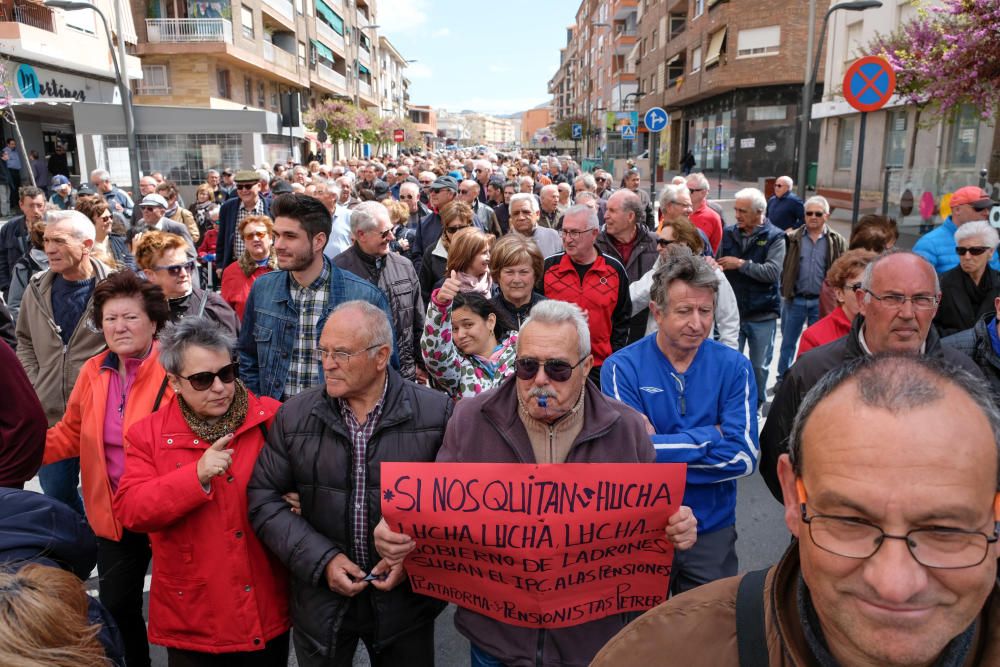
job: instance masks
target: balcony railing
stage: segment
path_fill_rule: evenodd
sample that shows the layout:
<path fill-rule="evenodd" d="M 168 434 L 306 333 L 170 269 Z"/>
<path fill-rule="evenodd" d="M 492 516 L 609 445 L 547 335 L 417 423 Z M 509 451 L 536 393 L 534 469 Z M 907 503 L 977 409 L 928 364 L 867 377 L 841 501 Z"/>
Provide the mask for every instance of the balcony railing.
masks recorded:
<path fill-rule="evenodd" d="M 360 81 L 358 83 L 359 94 L 371 98 L 372 94 L 371 86 L 368 82 Z"/>
<path fill-rule="evenodd" d="M 362 64 L 369 68 L 371 67 L 371 58 L 369 52 L 363 48 L 359 48 L 358 51 L 359 59 Z"/>
<path fill-rule="evenodd" d="M 344 91 L 347 89 L 346 81 L 346 77 L 327 66 L 319 62 L 318 67 L 319 78 L 323 81 L 336 87 Z"/>
<path fill-rule="evenodd" d="M 7 22 L 16 22 L 51 32 L 55 32 L 52 11 L 43 5 L 30 2 L 16 1 L 11 3 L 5 2 L 0 5 L 0 21 Z"/>
<path fill-rule="evenodd" d="M 294 9 L 291 2 L 288 0 L 265 0 L 265 4 L 276 10 L 278 13 L 289 21 L 294 22 Z"/>
<path fill-rule="evenodd" d="M 263 44 L 263 52 L 265 60 L 278 66 L 291 71 L 296 71 L 296 56 L 276 46 L 273 43 L 265 41 Z"/>
<path fill-rule="evenodd" d="M 325 23 L 317 18 L 316 23 L 318 35 L 327 42 L 336 46 L 340 49 L 342 53 L 345 52 L 345 42 L 344 37 L 335 31 Z"/>
<path fill-rule="evenodd" d="M 226 42 L 233 43 L 232 24 L 228 19 L 146 19 L 148 41 L 154 43 Z"/>

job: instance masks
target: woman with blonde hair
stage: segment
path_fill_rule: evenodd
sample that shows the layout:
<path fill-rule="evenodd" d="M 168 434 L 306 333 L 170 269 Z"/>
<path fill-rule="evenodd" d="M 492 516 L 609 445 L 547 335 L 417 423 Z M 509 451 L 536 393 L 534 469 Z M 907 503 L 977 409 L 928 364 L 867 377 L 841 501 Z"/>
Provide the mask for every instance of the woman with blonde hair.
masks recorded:
<path fill-rule="evenodd" d="M 113 221 L 113 215 L 104 199 L 96 197 L 80 197 L 76 203 L 75 210 L 84 214 L 95 226 L 96 235 L 92 253 L 95 259 L 111 267 L 119 269 L 126 268 L 135 269 L 135 259 L 129 251 L 126 239 L 123 235 L 115 234 L 112 229 Z"/>
<path fill-rule="evenodd" d="M 473 225 L 474 214 L 469 204 L 458 200 L 453 200 L 442 207 L 439 212 L 442 226 L 441 235 L 438 242 L 425 250 L 419 274 L 422 296 L 426 304 L 429 300 L 432 289 L 447 275 L 446 271 L 448 255 L 452 237 L 460 230 Z"/>
<path fill-rule="evenodd" d="M 0 571 L 0 665 L 23 667 L 106 667 L 111 664 L 98 637 L 100 626 L 91 624 L 88 617 L 88 596 L 81 582 L 74 574 L 55 567 L 30 562 L 16 572 Z"/>

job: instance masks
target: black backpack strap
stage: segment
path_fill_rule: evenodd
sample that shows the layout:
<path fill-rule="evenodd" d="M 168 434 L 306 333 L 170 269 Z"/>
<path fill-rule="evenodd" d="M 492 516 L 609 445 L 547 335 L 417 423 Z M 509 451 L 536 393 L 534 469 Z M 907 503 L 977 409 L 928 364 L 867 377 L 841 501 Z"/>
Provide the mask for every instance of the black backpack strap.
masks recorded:
<path fill-rule="evenodd" d="M 167 387 L 168 385 L 168 378 L 165 376 L 162 382 L 155 399 L 153 409 L 152 407 L 152 412 L 156 412 L 159 408 Z"/>
<path fill-rule="evenodd" d="M 765 580 L 770 568 L 749 572 L 740 580 L 736 601 L 736 619 L 739 662 L 740 667 L 768 667 L 769 661 L 765 623 Z"/>

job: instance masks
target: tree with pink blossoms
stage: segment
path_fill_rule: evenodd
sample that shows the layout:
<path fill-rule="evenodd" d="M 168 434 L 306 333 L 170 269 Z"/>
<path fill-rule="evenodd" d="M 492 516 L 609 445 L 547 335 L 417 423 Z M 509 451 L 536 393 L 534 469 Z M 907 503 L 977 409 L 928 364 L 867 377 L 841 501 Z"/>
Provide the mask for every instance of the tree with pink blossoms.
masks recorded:
<path fill-rule="evenodd" d="M 1000 107 L 1000 0 L 944 0 L 941 6 L 922 8 L 916 18 L 906 23 L 890 35 L 878 35 L 871 45 L 871 52 L 883 55 L 896 71 L 897 92 L 911 103 L 917 104 L 930 120 L 950 118 L 955 110 L 963 104 L 973 105 L 985 119 L 991 118 Z"/>

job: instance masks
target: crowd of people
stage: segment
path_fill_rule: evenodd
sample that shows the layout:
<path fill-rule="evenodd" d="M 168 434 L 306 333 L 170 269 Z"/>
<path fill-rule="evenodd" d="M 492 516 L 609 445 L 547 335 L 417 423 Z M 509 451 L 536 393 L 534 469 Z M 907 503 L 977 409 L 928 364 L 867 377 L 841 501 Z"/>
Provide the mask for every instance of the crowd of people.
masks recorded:
<path fill-rule="evenodd" d="M 730 223 L 701 172 L 675 177 L 652 201 L 637 170 L 584 172 L 568 157 L 475 150 L 207 172 L 187 207 L 176 184 L 155 173 L 140 178 L 134 198 L 99 169 L 76 188 L 65 178 L 18 191 L 20 214 L 0 227 L 0 393 L 0 504 L 0 664 L 150 666 L 150 643 L 166 647 L 170 666 L 285 666 L 292 649 L 300 666 L 350 665 L 361 642 L 375 666 L 435 664 L 434 623 L 445 603 L 413 592 L 405 568 L 415 539 L 392 530 L 380 513 L 381 462 L 558 463 L 685 463 L 686 485 L 680 509 L 662 521 L 676 552 L 662 605 L 641 616 L 621 614 L 557 629 L 521 627 L 459 607 L 455 627 L 471 642 L 471 665 L 1000 664 L 996 603 L 1000 421 L 1000 237 L 985 220 L 994 200 L 977 186 L 955 191 L 946 223 L 903 252 L 895 220 L 865 215 L 846 238 L 830 227 L 831 204 L 820 195 L 799 200 L 789 177 L 778 178 L 771 198 L 754 187 L 735 192 Z M 740 578 L 736 546 L 737 482 L 759 471 L 784 512 L 792 543 L 778 566 Z M 98 599 L 83 596 L 81 580 L 97 565 Z M 777 378 L 768 377 L 780 325 Z M 148 614 L 143 611 L 144 581 L 151 565 Z M 22 490 L 37 474 L 44 496 Z"/>

